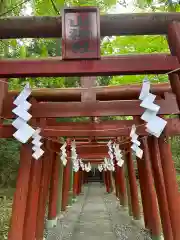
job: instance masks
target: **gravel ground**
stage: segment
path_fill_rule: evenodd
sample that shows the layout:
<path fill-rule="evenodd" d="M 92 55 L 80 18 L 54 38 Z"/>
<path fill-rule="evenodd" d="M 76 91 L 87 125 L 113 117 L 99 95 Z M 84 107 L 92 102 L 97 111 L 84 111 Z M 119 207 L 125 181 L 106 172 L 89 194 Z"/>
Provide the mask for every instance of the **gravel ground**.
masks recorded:
<path fill-rule="evenodd" d="M 62 219 L 58 220 L 58 223 L 56 227 L 46 232 L 46 239 L 49 240 L 99 240 L 101 239 L 106 240 L 112 239 L 110 240 L 127 240 L 125 239 L 134 240 L 151 240 L 149 234 L 142 228 L 137 225 L 132 223 L 132 219 L 128 215 L 126 211 L 117 206 L 117 202 L 114 195 L 105 193 L 104 187 L 100 187 L 100 184 L 96 183 L 92 183 L 85 187 L 84 188 L 84 194 L 79 196 L 77 202 L 73 204 L 71 208 L 69 208 Z"/>
<path fill-rule="evenodd" d="M 107 195 L 104 195 L 103 199 L 108 213 L 110 217 L 109 216 L 111 224 L 112 228 L 112 229 L 116 236 L 116 239 L 123 240 L 129 239 L 130 240 L 151 240 L 151 238 L 148 232 L 143 227 L 142 228 L 140 223 L 136 224 L 133 224 L 132 219 L 129 215 L 128 217 L 128 211 L 127 211 L 121 207 L 114 203 L 116 202 L 115 196 L 114 196 L 111 194 Z"/>
<path fill-rule="evenodd" d="M 45 233 L 44 238 L 48 240 L 70 240 L 73 234 L 73 232 L 77 222 L 82 214 L 83 214 L 83 208 L 87 198 L 88 197 L 89 187 L 85 186 L 83 189 L 83 194 L 80 195 L 77 199 L 77 200 L 71 207 L 67 208 L 67 211 L 63 213 L 63 218 L 59 219 L 58 220 L 57 226 L 50 230 L 45 230 Z"/>

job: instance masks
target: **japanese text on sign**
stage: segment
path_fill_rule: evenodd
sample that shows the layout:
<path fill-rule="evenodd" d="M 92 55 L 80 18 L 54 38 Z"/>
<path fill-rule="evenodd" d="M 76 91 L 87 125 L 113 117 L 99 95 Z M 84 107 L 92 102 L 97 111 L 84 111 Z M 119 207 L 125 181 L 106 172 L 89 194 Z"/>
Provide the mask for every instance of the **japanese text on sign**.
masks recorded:
<path fill-rule="evenodd" d="M 69 21 L 70 30 L 69 31 L 69 40 L 70 38 L 73 42 L 72 47 L 72 51 L 75 53 L 86 53 L 90 51 L 90 41 L 88 41 L 92 38 L 92 34 L 89 28 L 90 27 L 88 18 L 81 15 L 80 15 L 78 16 L 77 17 L 77 24 L 76 24 L 74 19 L 68 19 Z"/>

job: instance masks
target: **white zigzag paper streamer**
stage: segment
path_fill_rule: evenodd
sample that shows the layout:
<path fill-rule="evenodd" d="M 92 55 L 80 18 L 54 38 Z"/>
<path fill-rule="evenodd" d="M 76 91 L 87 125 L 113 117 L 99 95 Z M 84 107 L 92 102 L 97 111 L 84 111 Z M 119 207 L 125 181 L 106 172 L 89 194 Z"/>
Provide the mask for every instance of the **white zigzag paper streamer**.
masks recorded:
<path fill-rule="evenodd" d="M 163 131 L 167 123 L 165 120 L 157 116 L 158 111 L 160 110 L 160 106 L 157 106 L 159 105 L 153 103 L 156 97 L 156 95 L 150 93 L 150 83 L 146 78 L 143 82 L 143 84 L 139 98 L 143 102 L 139 105 L 147 110 L 145 110 L 145 111 L 141 117 L 141 119 L 147 122 L 146 127 L 146 131 L 152 135 L 153 135 L 158 138 L 160 138 L 159 137 Z"/>
<path fill-rule="evenodd" d="M 115 167 L 114 164 L 113 159 L 108 159 L 109 164 L 108 165 L 108 170 L 113 171 L 115 171 Z"/>
<path fill-rule="evenodd" d="M 110 159 L 104 158 L 104 160 L 103 167 L 105 171 L 109 170 L 110 171 L 115 171 L 114 163 L 112 159 Z"/>
<path fill-rule="evenodd" d="M 13 121 L 12 124 L 17 130 L 13 135 L 16 139 L 22 143 L 27 143 L 27 142 L 32 136 L 35 132 L 35 130 L 30 126 L 27 123 L 32 117 L 27 111 L 30 109 L 31 105 L 27 100 L 31 93 L 31 89 L 29 84 L 26 84 L 26 85 L 19 95 L 17 97 L 13 103 L 17 106 L 16 108 L 12 110 L 13 113 L 19 117 Z"/>
<path fill-rule="evenodd" d="M 40 141 L 42 137 L 39 134 L 41 130 L 39 129 L 35 130 L 30 126 L 26 123 L 32 118 L 32 115 L 28 113 L 29 108 L 30 110 L 31 105 L 32 104 L 27 101 L 27 99 L 31 94 L 31 89 L 29 83 L 28 83 L 17 97 L 13 103 L 17 106 L 16 108 L 11 111 L 18 116 L 18 118 L 14 120 L 12 124 L 17 130 L 13 135 L 16 139 L 22 143 L 27 143 L 27 142 L 32 136 L 33 140 L 32 142 L 33 146 L 32 149 L 34 152 L 31 156 L 37 160 L 44 154 L 44 151 L 40 147 L 44 144 Z"/>
<path fill-rule="evenodd" d="M 79 159 L 79 164 L 83 172 L 84 170 L 85 172 L 85 164 L 81 161 L 83 160 Z"/>
<path fill-rule="evenodd" d="M 80 167 L 79 161 L 77 157 L 78 157 L 77 153 L 76 152 L 76 145 L 74 140 L 71 144 L 71 157 L 73 165 L 73 168 L 74 172 L 78 172 Z"/>
<path fill-rule="evenodd" d="M 107 158 L 105 158 L 103 164 L 102 164 L 104 171 L 107 171 L 107 166 L 108 162 L 107 164 Z"/>
<path fill-rule="evenodd" d="M 37 161 L 44 153 L 44 152 L 41 148 L 41 147 L 43 144 L 40 140 L 43 138 L 39 135 L 41 131 L 41 130 L 39 127 L 32 136 L 33 140 L 32 143 L 34 146 L 33 145 L 32 149 L 34 152 L 32 155 L 32 157 L 36 159 Z"/>
<path fill-rule="evenodd" d="M 114 162 L 113 148 L 112 141 L 110 140 L 107 145 L 109 150 L 108 149 L 108 153 L 110 157 L 110 158 L 105 160 L 106 168 L 110 171 L 115 171 Z"/>
<path fill-rule="evenodd" d="M 67 165 L 67 154 L 66 149 L 67 143 L 65 142 L 60 149 L 61 150 L 61 154 L 60 159 L 64 167 L 65 166 Z"/>
<path fill-rule="evenodd" d="M 99 172 L 102 172 L 103 170 L 103 164 L 98 164 L 98 168 Z"/>
<path fill-rule="evenodd" d="M 107 145 L 109 150 L 108 149 L 108 153 L 109 155 L 111 160 L 113 161 L 114 156 L 113 155 L 113 150 L 112 141 L 110 140 Z"/>
<path fill-rule="evenodd" d="M 140 145 L 140 141 L 136 140 L 138 139 L 138 135 L 136 133 L 136 126 L 134 125 L 132 125 L 131 134 L 130 132 L 131 141 L 133 144 L 131 147 L 131 148 L 135 153 L 137 157 L 141 159 L 143 155 L 143 150 L 139 147 Z"/>
<path fill-rule="evenodd" d="M 114 143 L 113 145 L 115 158 L 116 158 L 117 164 L 119 167 L 122 167 L 124 163 L 124 160 L 122 158 L 121 149 L 119 148 L 119 144 Z"/>
<path fill-rule="evenodd" d="M 92 168 L 90 162 L 87 163 L 89 164 L 85 164 L 84 167 L 86 172 L 90 172 Z"/>

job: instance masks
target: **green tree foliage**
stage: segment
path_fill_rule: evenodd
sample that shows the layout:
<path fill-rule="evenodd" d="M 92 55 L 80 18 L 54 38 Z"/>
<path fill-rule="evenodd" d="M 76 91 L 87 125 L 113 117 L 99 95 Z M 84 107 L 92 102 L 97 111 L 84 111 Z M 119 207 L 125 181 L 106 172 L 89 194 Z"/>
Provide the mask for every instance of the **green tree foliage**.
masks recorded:
<path fill-rule="evenodd" d="M 173 156 L 175 163 L 176 168 L 180 174 L 180 147 L 179 149 L 180 141 L 180 137 L 178 136 L 174 136 L 176 137 L 171 137 L 171 141 L 170 141 L 171 143 L 171 147 Z"/>
<path fill-rule="evenodd" d="M 178 0 L 146 0 L 136 0 L 135 3 L 137 6 L 145 11 L 151 11 L 170 12 L 179 12 L 180 10 L 180 1 Z"/>
<path fill-rule="evenodd" d="M 81 0 L 35 0 L 34 7 L 33 7 L 35 15 L 53 15 L 58 14 L 58 16 L 60 12 L 63 7 L 76 6 L 95 6 L 99 7 L 101 12 L 107 12 L 110 8 L 116 4 L 116 0 L 85 0 L 87 1 Z"/>
<path fill-rule="evenodd" d="M 19 156 L 20 144 L 16 141 L 13 139 L 0 139 L 0 187 L 6 187 L 8 186 L 15 187 L 15 181 L 17 173 L 17 168 L 19 160 Z"/>
<path fill-rule="evenodd" d="M 101 54 L 104 55 L 113 55 L 138 54 L 142 54 L 165 53 L 169 53 L 169 49 L 166 38 L 165 36 L 119 36 L 121 37 L 108 38 L 104 38 L 102 42 L 101 49 Z M 134 76 L 117 76 L 111 77 L 111 80 L 109 81 L 109 85 L 130 84 L 137 83 L 141 83 L 145 76 L 143 75 L 136 75 Z M 148 78 L 154 82 L 158 83 L 159 82 L 166 82 L 167 80 L 167 76 L 165 75 L 148 75 Z"/>

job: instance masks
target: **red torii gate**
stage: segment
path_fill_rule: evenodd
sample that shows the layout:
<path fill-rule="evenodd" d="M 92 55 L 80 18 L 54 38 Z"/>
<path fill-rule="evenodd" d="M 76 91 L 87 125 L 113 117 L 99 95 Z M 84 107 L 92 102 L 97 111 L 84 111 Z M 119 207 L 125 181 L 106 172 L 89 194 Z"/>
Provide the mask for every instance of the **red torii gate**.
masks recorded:
<path fill-rule="evenodd" d="M 38 161 L 33 160 L 31 156 L 31 147 L 28 143 L 22 146 L 19 172 L 14 200 L 9 240 L 23 240 L 42 239 L 45 208 L 49 184 L 50 186 L 49 219 L 57 218 L 57 186 L 59 171 L 59 161 L 55 152 L 50 149 L 56 148 L 58 136 L 78 137 L 83 136 L 92 137 L 96 136 L 107 137 L 129 136 L 129 130 L 124 128 L 130 127 L 132 123 L 141 124 L 138 116 L 143 113 L 139 106 L 139 101 L 134 99 L 139 94 L 130 88 L 128 97 L 124 96 L 123 100 L 106 102 L 88 101 L 85 94 L 82 98 L 82 102 L 64 103 L 55 103 L 38 102 L 38 95 L 40 101 L 45 101 L 46 94 L 42 92 L 34 95 L 33 104 L 31 112 L 34 118 L 32 122 L 33 126 L 39 126 L 43 129 L 42 133 L 44 137 L 53 137 L 53 141 L 45 140 L 46 153 L 42 159 Z M 163 32 L 168 33 L 168 41 L 172 54 L 135 55 L 108 57 L 100 57 L 100 37 L 98 12 L 96 8 L 78 8 L 74 9 L 67 9 L 63 17 L 64 21 L 62 26 L 63 48 L 63 61 L 59 58 L 39 60 L 0 60 L 0 78 L 38 76 L 87 76 L 110 75 L 156 74 L 169 73 L 169 77 L 172 91 L 176 96 L 178 108 L 169 88 L 168 89 L 169 94 L 164 95 L 164 90 L 161 89 L 157 102 L 161 107 L 160 115 L 179 114 L 180 104 L 180 90 L 179 76 L 174 70 L 179 69 L 180 53 L 179 49 L 180 41 L 179 37 L 180 23 L 176 22 L 170 22 Z M 160 225 L 156 200 L 157 195 L 164 236 L 168 240 L 180 240 L 180 229 L 178 225 L 180 218 L 180 211 L 178 191 L 176 176 L 169 144 L 167 140 L 168 136 L 179 134 L 179 119 L 168 119 L 167 127 L 163 134 L 158 140 L 153 137 L 148 137 L 141 139 L 144 152 L 144 161 L 137 160 L 141 191 L 145 224 L 155 238 L 160 235 Z M 66 19 L 75 20 L 77 16 L 88 17 L 87 29 L 92 30 L 94 36 L 89 42 L 91 53 L 87 52 L 76 54 L 72 51 L 73 43 L 68 36 L 69 24 Z M 110 115 L 132 116 L 136 119 L 130 121 L 104 122 L 100 123 L 64 124 L 48 125 L 48 118 L 82 116 L 89 116 L 93 117 Z M 132 163 L 132 157 L 129 144 L 125 149 L 125 155 L 128 168 L 133 218 L 138 219 L 140 214 L 135 176 Z M 5 118 L 15 118 L 11 111 L 13 107 L 12 98 L 17 92 L 7 93 L 7 84 L 1 81 L 0 96 L 0 115 Z M 125 188 L 125 181 L 123 168 L 117 168 L 115 180 L 116 180 L 117 194 L 122 205 L 126 205 Z M 62 210 L 66 210 L 69 188 L 70 160 L 64 169 L 62 203 Z M 1 125 L 0 132 L 0 137 L 12 137 L 14 129 L 10 126 Z M 74 179 L 76 194 L 79 193 L 81 184 L 77 177 Z M 117 131 L 105 131 L 111 126 L 122 129 Z M 142 136 L 146 135 L 143 125 L 138 132 Z M 58 93 L 53 101 L 59 100 Z M 156 189 L 156 194 L 153 187 L 153 178 Z M 68 147 L 70 146 L 70 139 L 67 139 Z M 68 160 L 70 157 L 70 152 L 68 148 Z M 77 93 L 73 99 L 79 98 Z M 77 131 L 72 132 L 72 128 L 76 128 Z M 103 94 L 98 97 L 103 100 Z M 50 95 L 46 99 L 50 101 Z M 81 178 L 81 171 L 78 178 Z M 151 171 L 150 160 L 152 167 Z"/>

